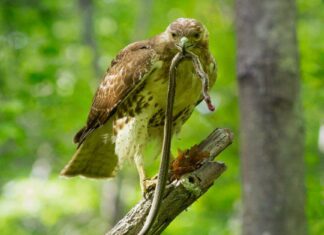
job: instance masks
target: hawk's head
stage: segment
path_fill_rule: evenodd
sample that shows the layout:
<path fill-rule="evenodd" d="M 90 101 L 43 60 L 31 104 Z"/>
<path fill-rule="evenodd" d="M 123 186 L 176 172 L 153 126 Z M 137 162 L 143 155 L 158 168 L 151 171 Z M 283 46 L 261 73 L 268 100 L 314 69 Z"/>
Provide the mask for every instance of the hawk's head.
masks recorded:
<path fill-rule="evenodd" d="M 167 34 L 168 41 L 172 43 L 174 47 L 180 50 L 184 50 L 195 51 L 195 49 L 204 48 L 208 47 L 208 31 L 201 23 L 194 19 L 186 18 L 179 18 L 170 24 L 167 28 L 165 33 Z"/>

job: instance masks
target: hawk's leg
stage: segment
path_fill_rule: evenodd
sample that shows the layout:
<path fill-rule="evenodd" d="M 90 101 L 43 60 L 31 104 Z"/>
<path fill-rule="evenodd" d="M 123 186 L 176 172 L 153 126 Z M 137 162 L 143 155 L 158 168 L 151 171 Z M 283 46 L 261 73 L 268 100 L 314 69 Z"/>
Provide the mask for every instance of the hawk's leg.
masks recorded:
<path fill-rule="evenodd" d="M 157 174 L 151 178 L 147 178 L 145 173 L 143 159 L 141 154 L 136 154 L 134 158 L 134 159 L 139 176 L 140 180 L 140 185 L 143 197 L 146 198 L 147 193 L 156 187 L 158 180 L 158 174 Z M 173 156 L 170 152 L 170 157 L 171 161 L 170 161 L 171 163 L 174 158 Z M 168 182 L 171 177 L 170 173 L 168 177 Z M 170 166 L 171 168 L 171 164 L 170 162 Z"/>
<path fill-rule="evenodd" d="M 141 191 L 144 198 L 145 196 L 147 191 L 146 182 L 146 176 L 144 168 L 144 164 L 142 154 L 138 153 L 134 156 L 134 160 L 139 176 Z"/>

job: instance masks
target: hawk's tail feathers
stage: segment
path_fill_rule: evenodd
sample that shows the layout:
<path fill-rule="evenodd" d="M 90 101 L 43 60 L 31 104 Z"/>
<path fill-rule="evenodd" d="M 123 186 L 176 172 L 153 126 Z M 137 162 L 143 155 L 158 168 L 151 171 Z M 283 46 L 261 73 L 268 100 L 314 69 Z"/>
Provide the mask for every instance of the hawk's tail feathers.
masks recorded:
<path fill-rule="evenodd" d="M 82 154 L 81 152 L 82 147 L 77 149 L 75 154 L 68 164 L 64 168 L 60 173 L 61 176 L 70 177 L 78 176 L 78 175 L 90 178 L 94 178 L 101 179 L 113 177 L 115 174 L 115 167 L 111 166 L 112 163 L 114 165 L 113 161 L 106 162 L 109 160 L 109 156 L 101 156 L 103 159 L 99 159 L 94 156 Z"/>
<path fill-rule="evenodd" d="M 68 177 L 71 177 L 79 175 L 92 178 L 106 178 L 113 177 L 118 167 L 118 158 L 115 153 L 115 145 L 108 136 L 112 133 L 112 122 L 107 122 L 106 124 L 92 131 L 78 148 L 70 161 L 64 168 L 61 172 L 60 175 Z"/>

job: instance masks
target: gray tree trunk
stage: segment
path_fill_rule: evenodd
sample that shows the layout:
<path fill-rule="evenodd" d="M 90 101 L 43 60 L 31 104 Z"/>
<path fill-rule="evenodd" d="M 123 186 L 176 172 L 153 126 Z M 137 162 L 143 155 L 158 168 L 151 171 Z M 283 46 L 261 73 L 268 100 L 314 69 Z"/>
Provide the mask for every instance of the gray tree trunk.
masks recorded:
<path fill-rule="evenodd" d="M 237 70 L 239 87 L 241 120 L 241 147 L 243 183 L 243 235 L 306 235 L 306 225 L 304 208 L 305 198 L 303 153 L 304 132 L 299 87 L 299 64 L 297 47 L 295 19 L 296 9 L 294 0 L 237 0 L 236 11 L 237 16 L 238 60 Z"/>

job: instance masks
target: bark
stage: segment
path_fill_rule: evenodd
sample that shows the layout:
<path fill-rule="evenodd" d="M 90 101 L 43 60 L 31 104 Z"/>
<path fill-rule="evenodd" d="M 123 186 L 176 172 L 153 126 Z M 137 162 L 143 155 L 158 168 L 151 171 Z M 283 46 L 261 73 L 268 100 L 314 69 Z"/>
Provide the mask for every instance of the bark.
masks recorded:
<path fill-rule="evenodd" d="M 149 233 L 150 234 L 160 234 L 179 214 L 193 203 L 209 189 L 217 178 L 224 172 L 226 168 L 224 164 L 212 161 L 216 156 L 232 143 L 233 135 L 228 129 L 216 129 L 203 141 L 199 145 L 199 150 L 210 152 L 210 158 L 205 161 L 200 168 L 186 175 L 182 176 L 180 180 L 176 180 L 167 185 L 163 195 L 163 200 L 156 219 Z M 125 215 L 123 219 L 118 222 L 106 235 L 113 235 L 138 234 L 144 223 L 152 202 L 152 197 L 155 192 L 150 192 L 147 199 L 143 199 Z"/>
<path fill-rule="evenodd" d="M 266 1 L 254 0 L 237 0 L 236 12 L 237 16 L 238 59 L 237 72 L 239 87 L 241 122 L 241 146 L 243 181 L 243 235 L 301 235 L 306 234 L 306 227 L 304 207 L 305 199 L 303 150 L 304 135 L 299 87 L 299 64 L 297 47 L 295 19 L 296 10 L 294 0 L 285 1 L 279 0 Z"/>

